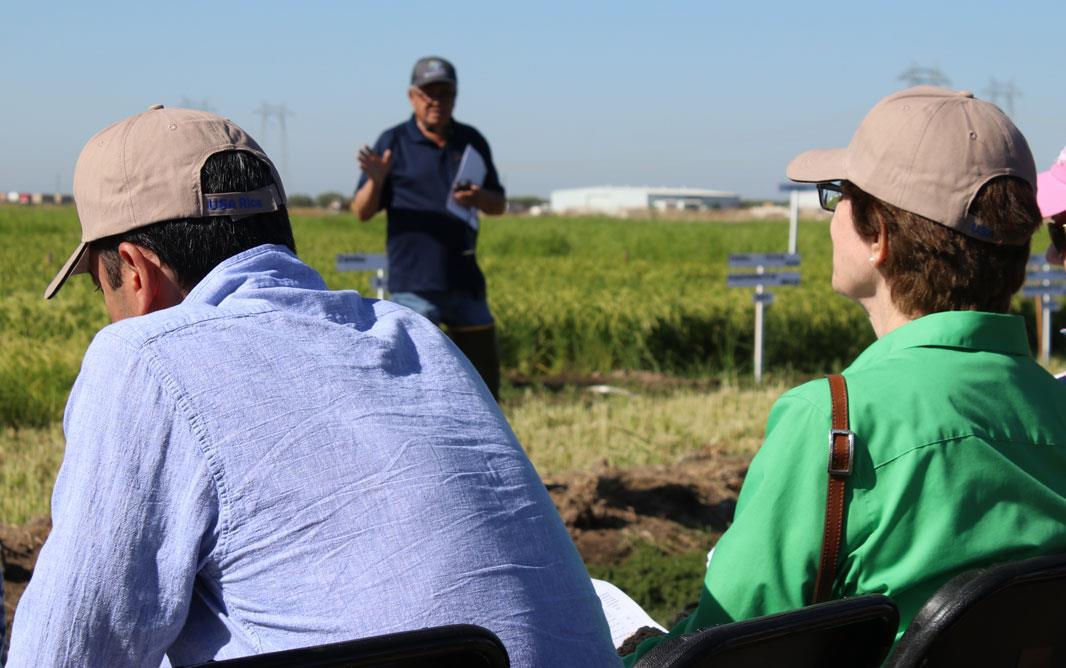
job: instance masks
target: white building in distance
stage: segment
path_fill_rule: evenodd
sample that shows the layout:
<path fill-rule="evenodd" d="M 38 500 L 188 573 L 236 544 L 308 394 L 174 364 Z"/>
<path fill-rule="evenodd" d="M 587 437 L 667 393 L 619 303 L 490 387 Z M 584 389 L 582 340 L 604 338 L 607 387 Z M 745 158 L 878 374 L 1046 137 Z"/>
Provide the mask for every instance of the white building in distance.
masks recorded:
<path fill-rule="evenodd" d="M 618 216 L 633 211 L 674 211 L 683 210 L 700 211 L 738 207 L 741 201 L 737 193 L 691 188 L 603 186 L 596 187 L 553 190 L 550 195 L 550 209 L 556 213 L 600 213 Z"/>

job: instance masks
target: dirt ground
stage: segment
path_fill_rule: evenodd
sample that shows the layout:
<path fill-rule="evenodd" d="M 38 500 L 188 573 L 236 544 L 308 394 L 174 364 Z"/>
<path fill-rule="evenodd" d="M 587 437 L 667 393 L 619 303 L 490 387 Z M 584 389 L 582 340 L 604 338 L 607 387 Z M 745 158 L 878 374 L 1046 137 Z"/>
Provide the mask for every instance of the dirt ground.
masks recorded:
<path fill-rule="evenodd" d="M 637 542 L 650 542 L 669 552 L 681 552 L 706 548 L 731 522 L 739 489 L 747 468 L 747 461 L 710 451 L 689 458 L 674 466 L 614 469 L 605 466 L 600 469 L 557 476 L 546 481 L 548 490 L 586 563 L 611 564 L 623 560 Z M 9 628 L 17 602 L 30 579 L 39 551 L 51 528 L 50 518 L 40 518 L 19 526 L 0 526 L 4 572 L 4 614 Z"/>
<path fill-rule="evenodd" d="M 51 522 L 49 518 L 38 518 L 23 525 L 15 526 L 0 525 L 0 542 L 4 546 L 0 554 L 3 560 L 4 598 L 4 615 L 8 631 L 18 600 L 29 581 L 40 550 L 51 529 Z"/>
<path fill-rule="evenodd" d="M 747 460 L 723 455 L 715 450 L 688 458 L 677 465 L 622 469 L 604 468 L 551 478 L 547 482 L 549 491 L 584 560 L 588 563 L 611 564 L 623 560 L 636 542 L 649 542 L 666 551 L 678 553 L 707 548 L 731 523 L 739 490 L 747 469 Z"/>

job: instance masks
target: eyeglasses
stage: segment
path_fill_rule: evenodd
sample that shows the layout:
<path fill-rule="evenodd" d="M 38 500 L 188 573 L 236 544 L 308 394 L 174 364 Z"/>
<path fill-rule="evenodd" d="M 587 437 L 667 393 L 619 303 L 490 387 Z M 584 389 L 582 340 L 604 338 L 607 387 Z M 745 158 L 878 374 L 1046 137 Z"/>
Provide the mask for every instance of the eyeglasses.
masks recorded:
<path fill-rule="evenodd" d="M 817 184 L 819 203 L 822 209 L 833 212 L 843 197 L 842 182 L 824 182 Z"/>
<path fill-rule="evenodd" d="M 414 87 L 415 92 L 425 101 L 431 101 L 448 102 L 454 100 L 456 96 L 456 88 L 449 86 L 429 86 L 425 88 Z"/>

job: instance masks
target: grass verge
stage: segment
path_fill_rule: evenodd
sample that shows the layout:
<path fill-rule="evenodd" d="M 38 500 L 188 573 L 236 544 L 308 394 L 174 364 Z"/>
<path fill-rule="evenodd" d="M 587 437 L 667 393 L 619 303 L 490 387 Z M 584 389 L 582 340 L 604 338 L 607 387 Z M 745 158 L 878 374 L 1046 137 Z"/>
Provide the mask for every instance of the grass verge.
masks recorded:
<path fill-rule="evenodd" d="M 686 455 L 708 449 L 719 449 L 728 454 L 752 456 L 761 442 L 766 419 L 772 403 L 794 383 L 779 380 L 755 387 L 729 383 L 712 390 L 680 390 L 662 394 L 619 389 L 613 393 L 598 394 L 583 388 L 567 388 L 554 395 L 527 388 L 504 404 L 504 411 L 525 450 L 542 476 L 592 468 L 604 462 L 618 468 L 675 463 Z"/>
<path fill-rule="evenodd" d="M 679 554 L 670 554 L 651 544 L 642 543 L 637 545 L 627 558 L 618 564 L 608 565 L 588 564 L 588 570 L 593 578 L 609 581 L 619 587 L 644 608 L 651 617 L 668 629 L 675 623 L 680 613 L 699 599 L 706 568 L 706 551 L 698 551 Z"/>
<path fill-rule="evenodd" d="M 689 454 L 709 448 L 719 448 L 725 452 L 750 456 L 757 449 L 771 404 L 791 383 L 779 380 L 755 388 L 729 382 L 716 389 L 645 392 L 628 388 L 624 394 L 596 394 L 585 389 L 569 387 L 557 392 L 526 388 L 509 392 L 503 408 L 519 439 L 542 476 L 591 468 L 605 461 L 618 468 L 674 463 Z M 39 427 L 5 428 L 0 432 L 0 522 L 14 525 L 48 512 L 51 490 L 64 448 L 61 424 L 58 420 Z"/>

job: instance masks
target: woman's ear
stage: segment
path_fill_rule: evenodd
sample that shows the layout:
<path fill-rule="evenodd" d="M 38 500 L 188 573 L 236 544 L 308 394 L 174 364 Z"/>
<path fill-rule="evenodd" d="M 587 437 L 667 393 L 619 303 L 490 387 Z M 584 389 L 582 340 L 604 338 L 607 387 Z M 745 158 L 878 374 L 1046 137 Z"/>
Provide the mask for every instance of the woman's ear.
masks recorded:
<path fill-rule="evenodd" d="M 874 241 L 870 248 L 870 260 L 874 267 L 879 267 L 887 260 L 889 251 L 889 238 L 887 228 L 884 222 L 881 222 L 877 239 Z"/>

